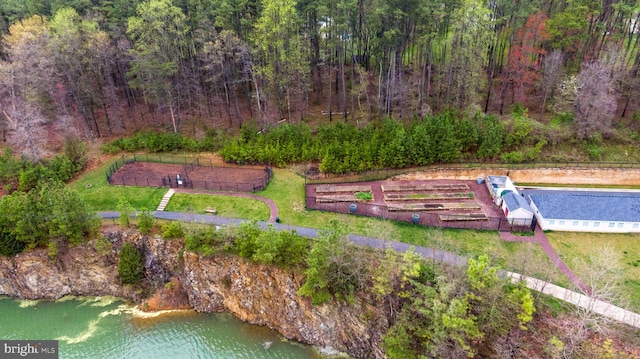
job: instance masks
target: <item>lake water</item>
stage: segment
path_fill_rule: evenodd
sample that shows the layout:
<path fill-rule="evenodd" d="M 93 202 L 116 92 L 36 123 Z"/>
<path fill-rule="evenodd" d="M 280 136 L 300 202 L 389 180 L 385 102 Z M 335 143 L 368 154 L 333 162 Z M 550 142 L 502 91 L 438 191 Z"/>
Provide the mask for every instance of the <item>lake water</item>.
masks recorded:
<path fill-rule="evenodd" d="M 277 333 L 267 328 L 243 323 L 229 314 L 202 314 L 191 311 L 175 311 L 158 315 L 143 313 L 114 298 L 77 298 L 69 297 L 56 301 L 29 301 L 0 297 L 0 339 L 31 340 L 59 340 L 60 358 L 237 358 L 327 358 L 314 347 L 287 340 Z"/>

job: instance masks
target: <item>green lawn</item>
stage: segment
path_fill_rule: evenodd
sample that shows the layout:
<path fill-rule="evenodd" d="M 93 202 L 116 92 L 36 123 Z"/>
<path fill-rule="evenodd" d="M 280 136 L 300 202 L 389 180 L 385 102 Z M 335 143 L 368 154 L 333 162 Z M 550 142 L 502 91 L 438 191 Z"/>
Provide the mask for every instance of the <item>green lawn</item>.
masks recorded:
<path fill-rule="evenodd" d="M 547 232 L 546 235 L 555 250 L 569 267 L 576 272 L 579 277 L 585 278 L 585 270 L 579 265 L 578 260 L 586 258 L 605 246 L 609 246 L 620 256 L 619 265 L 622 271 L 622 278 L 620 278 L 621 292 L 625 299 L 633 310 L 640 310 L 640 234 L 626 234 L 567 232 Z"/>
<path fill-rule="evenodd" d="M 272 199 L 278 206 L 281 222 L 286 224 L 316 228 L 321 228 L 332 219 L 337 219 L 348 226 L 351 233 L 392 240 L 449 251 L 467 256 L 477 256 L 487 253 L 494 262 L 509 270 L 514 270 L 543 278 L 547 278 L 561 285 L 568 285 L 568 281 L 557 273 L 540 247 L 521 243 L 507 243 L 501 240 L 497 232 L 493 231 L 464 230 L 460 229 L 437 229 L 406 223 L 375 218 L 310 210 L 305 210 L 305 198 L 304 179 L 291 170 L 275 168 L 272 180 L 266 189 L 256 194 Z"/>
<path fill-rule="evenodd" d="M 163 188 L 136 187 L 122 186 L 111 186 L 107 184 L 105 172 L 110 165 L 115 161 L 116 157 L 110 160 L 96 169 L 83 175 L 68 185 L 78 192 L 92 207 L 95 211 L 103 211 L 116 210 L 117 204 L 120 197 L 126 198 L 133 207 L 139 210 L 145 208 L 152 210 L 156 209 L 167 189 Z"/>
<path fill-rule="evenodd" d="M 539 246 L 519 243 L 506 243 L 501 240 L 497 232 L 455 229 L 437 229 L 420 226 L 409 223 L 395 222 L 389 220 L 305 209 L 305 198 L 304 179 L 289 169 L 281 169 L 275 168 L 272 180 L 265 190 L 255 194 L 272 199 L 278 205 L 280 221 L 285 224 L 315 228 L 323 228 L 331 219 L 336 219 L 347 225 L 351 233 L 392 240 L 444 250 L 471 257 L 487 254 L 503 268 L 546 279 L 565 286 L 569 283 L 565 278 L 557 274 Z M 147 208 L 155 209 L 167 189 L 161 188 L 107 186 L 104 172 L 112 162 L 106 164 L 74 181 L 70 186 L 75 189 L 97 210 L 115 210 L 119 198 L 124 195 L 135 209 Z M 268 206 L 259 201 L 229 196 L 175 194 L 166 210 L 204 213 L 205 208 L 214 207 L 218 211 L 217 215 L 248 219 L 267 220 L 269 216 Z M 91 188 L 85 187 L 91 182 Z"/>
<path fill-rule="evenodd" d="M 268 206 L 263 202 L 251 199 L 220 195 L 213 195 L 191 194 L 177 193 L 172 196 L 165 210 L 167 211 L 199 213 L 204 214 L 207 208 L 215 208 L 217 212 L 216 215 L 227 217 L 239 218 L 262 221 L 267 221 L 270 215 Z"/>

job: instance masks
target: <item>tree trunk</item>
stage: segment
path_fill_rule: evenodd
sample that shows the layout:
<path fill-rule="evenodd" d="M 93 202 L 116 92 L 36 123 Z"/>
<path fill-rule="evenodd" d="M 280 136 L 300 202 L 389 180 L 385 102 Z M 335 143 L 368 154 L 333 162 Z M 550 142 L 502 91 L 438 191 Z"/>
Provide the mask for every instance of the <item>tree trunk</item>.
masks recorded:
<path fill-rule="evenodd" d="M 173 104 L 171 100 L 169 103 L 170 112 L 172 121 L 173 129 L 174 133 L 177 133 L 177 126 L 175 117 L 174 113 Z"/>
<path fill-rule="evenodd" d="M 347 117 L 347 97 L 346 88 L 345 67 L 345 54 L 344 47 L 342 47 L 342 53 L 340 62 L 341 66 L 340 67 L 341 76 L 342 88 L 342 98 L 343 116 L 346 121 Z"/>

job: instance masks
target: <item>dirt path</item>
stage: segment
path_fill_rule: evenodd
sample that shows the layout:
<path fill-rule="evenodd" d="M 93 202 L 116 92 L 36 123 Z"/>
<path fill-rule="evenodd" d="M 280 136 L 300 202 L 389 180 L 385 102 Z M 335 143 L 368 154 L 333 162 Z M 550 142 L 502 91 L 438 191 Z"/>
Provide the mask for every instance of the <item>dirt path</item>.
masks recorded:
<path fill-rule="evenodd" d="M 454 169 L 442 168 L 428 171 L 416 172 L 397 176 L 392 179 L 397 180 L 428 179 L 451 179 L 472 180 L 489 175 L 508 175 L 512 181 L 519 183 L 560 184 L 577 184 L 619 185 L 640 186 L 640 169 L 624 169 L 620 168 L 616 169 L 577 168 L 553 169 L 512 169 L 502 168 Z"/>
<path fill-rule="evenodd" d="M 210 195 L 219 195 L 237 197 L 248 198 L 260 201 L 264 203 L 269 207 L 270 213 L 270 217 L 268 221 L 274 223 L 278 221 L 278 210 L 277 206 L 274 201 L 268 198 L 247 193 L 231 192 L 220 192 L 200 190 L 178 188 L 174 189 L 175 193 L 201 194 Z"/>

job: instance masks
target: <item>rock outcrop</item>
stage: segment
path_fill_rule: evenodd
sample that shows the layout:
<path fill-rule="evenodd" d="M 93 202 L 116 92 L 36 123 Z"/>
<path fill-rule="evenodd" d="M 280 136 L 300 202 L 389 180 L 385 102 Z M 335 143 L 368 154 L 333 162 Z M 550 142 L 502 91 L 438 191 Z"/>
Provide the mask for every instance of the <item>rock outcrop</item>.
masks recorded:
<path fill-rule="evenodd" d="M 330 347 L 357 357 L 385 357 L 380 349 L 381 336 L 388 326 L 387 320 L 379 308 L 370 305 L 361 299 L 352 304 L 340 302 L 317 306 L 313 306 L 308 298 L 301 297 L 296 293 L 303 281 L 303 275 L 270 266 L 258 265 L 238 257 L 224 256 L 204 258 L 192 253 L 184 253 L 184 282 L 188 292 L 190 304 L 197 310 L 203 312 L 228 311 L 244 321 L 270 327 L 288 338 L 324 347 Z"/>
<path fill-rule="evenodd" d="M 131 242 L 143 253 L 147 288 L 161 288 L 173 278 L 180 278 L 180 285 L 192 308 L 201 312 L 214 312 L 227 311 L 249 323 L 268 326 L 288 338 L 319 346 L 332 348 L 355 357 L 372 358 L 384 358 L 380 348 L 381 336 L 387 330 L 389 324 L 383 311 L 362 298 L 358 298 L 355 303 L 334 302 L 319 306 L 313 306 L 308 298 L 300 297 L 297 292 L 303 280 L 303 274 L 271 266 L 259 265 L 235 256 L 203 257 L 197 254 L 183 251 L 183 245 L 178 241 L 168 241 L 156 236 L 143 236 L 135 231 L 111 230 L 104 234 L 114 247 L 109 254 L 98 254 L 91 243 L 62 250 L 56 260 L 51 260 L 44 249 L 31 250 L 11 258 L 0 257 L 0 294 L 27 299 L 56 299 L 67 295 L 90 296 L 112 295 L 140 302 L 148 292 L 121 285 L 117 275 L 118 249 L 124 242 Z"/>

